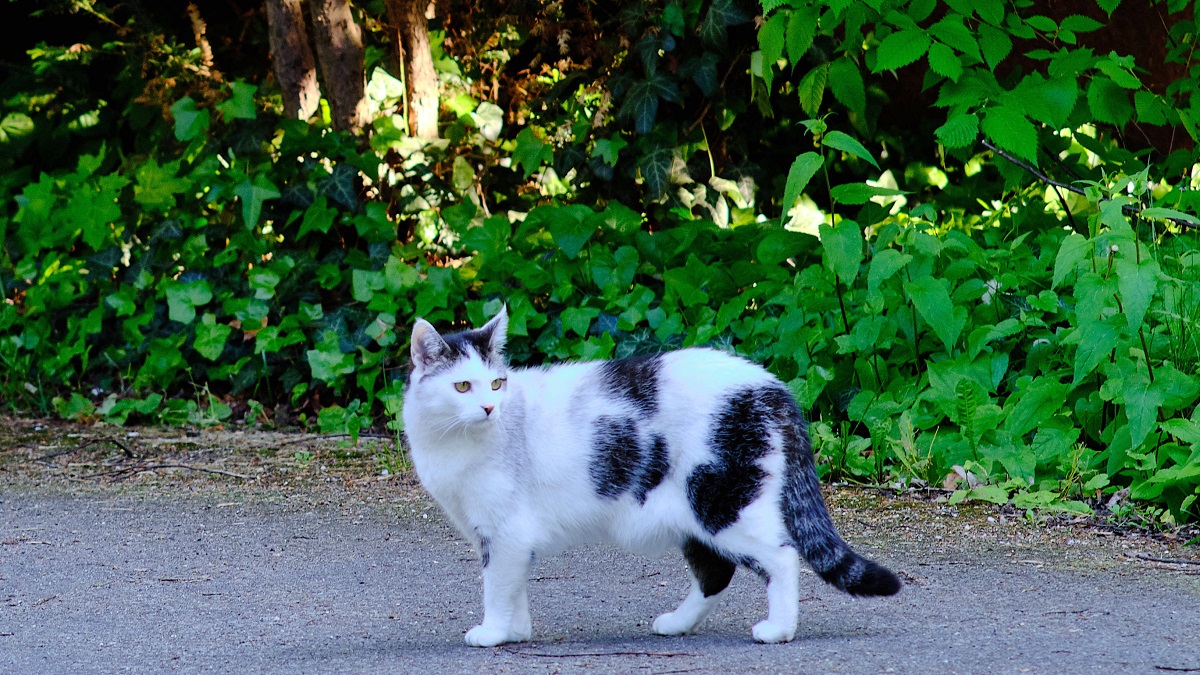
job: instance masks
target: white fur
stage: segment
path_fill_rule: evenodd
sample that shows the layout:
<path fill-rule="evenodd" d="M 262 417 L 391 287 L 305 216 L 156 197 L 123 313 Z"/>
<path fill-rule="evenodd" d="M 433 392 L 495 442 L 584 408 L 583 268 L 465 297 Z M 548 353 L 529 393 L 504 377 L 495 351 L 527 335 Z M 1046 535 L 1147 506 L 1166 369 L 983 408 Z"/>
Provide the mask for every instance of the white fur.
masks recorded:
<path fill-rule="evenodd" d="M 475 352 L 453 368 L 427 377 L 417 342 L 430 342 L 432 327 L 421 320 L 414 330 L 414 367 L 402 414 L 414 464 L 422 483 L 469 542 L 487 537 L 490 559 L 484 570 L 484 621 L 465 635 L 469 646 L 487 646 L 530 639 L 531 629 L 526 585 L 532 555 L 544 556 L 581 543 L 610 542 L 645 554 L 679 546 L 690 536 L 720 550 L 737 551 L 754 558 L 769 575 L 769 618 L 754 627 L 753 636 L 761 642 L 788 641 L 796 634 L 799 561 L 778 511 L 783 457 L 771 454 L 761 462 L 769 476 L 760 497 L 741 512 L 740 520 L 713 536 L 704 530 L 690 507 L 686 492 L 687 477 L 696 466 L 714 459 L 707 446 L 713 415 L 731 389 L 776 381 L 762 367 L 717 351 L 693 348 L 664 355 L 654 429 L 667 439 L 671 470 L 641 505 L 628 492 L 615 500 L 598 497 L 589 475 L 592 451 L 592 421 L 601 414 L 632 416 L 631 402 L 600 392 L 596 372 L 601 362 L 574 363 L 545 368 L 509 369 L 500 362 L 490 366 Z M 658 617 L 653 626 L 655 633 L 672 635 L 691 632 L 714 606 L 721 594 L 705 599 L 694 581 L 692 591 L 676 610 Z M 504 336 L 505 313 L 492 320 L 499 336 Z M 468 393 L 455 391 L 454 382 L 471 382 Z M 493 392 L 490 382 L 507 377 L 506 386 Z M 484 415 L 486 405 L 496 409 Z"/>

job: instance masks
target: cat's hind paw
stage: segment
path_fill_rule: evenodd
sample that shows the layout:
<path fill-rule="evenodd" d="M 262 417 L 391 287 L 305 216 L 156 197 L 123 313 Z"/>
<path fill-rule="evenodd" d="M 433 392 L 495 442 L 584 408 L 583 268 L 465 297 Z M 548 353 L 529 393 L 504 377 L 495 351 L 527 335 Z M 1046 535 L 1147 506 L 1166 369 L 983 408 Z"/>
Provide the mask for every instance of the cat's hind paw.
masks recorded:
<path fill-rule="evenodd" d="M 781 625 L 768 620 L 764 620 L 755 625 L 752 630 L 753 637 L 757 642 L 764 643 L 784 643 L 792 640 L 795 633 L 795 628 Z"/>
<path fill-rule="evenodd" d="M 525 638 L 510 635 L 508 631 L 502 630 L 496 628 L 483 625 L 479 625 L 469 630 L 465 636 L 465 641 L 468 646 L 477 647 L 492 647 L 500 644 L 519 641 Z"/>
<path fill-rule="evenodd" d="M 656 618 L 651 628 L 655 634 L 667 636 L 674 636 L 688 634 L 695 626 L 696 622 L 686 617 L 680 616 L 680 612 L 671 612 L 660 615 Z"/>

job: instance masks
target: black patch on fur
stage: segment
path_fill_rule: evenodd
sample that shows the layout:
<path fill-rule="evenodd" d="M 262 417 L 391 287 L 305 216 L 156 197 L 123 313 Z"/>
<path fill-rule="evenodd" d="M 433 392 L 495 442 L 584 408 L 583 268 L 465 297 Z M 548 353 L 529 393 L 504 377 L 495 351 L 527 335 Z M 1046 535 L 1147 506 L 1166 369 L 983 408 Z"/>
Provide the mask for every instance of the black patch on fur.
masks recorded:
<path fill-rule="evenodd" d="M 710 597 L 723 591 L 729 584 L 734 574 L 737 564 L 710 547 L 693 538 L 688 538 L 683 545 L 682 550 L 685 558 L 705 597 Z"/>
<path fill-rule="evenodd" d="M 669 456 L 665 438 L 657 434 L 652 437 L 652 442 L 647 451 L 642 453 L 640 470 L 634 491 L 634 496 L 640 504 L 644 505 L 648 494 L 663 481 L 669 469 Z"/>
<path fill-rule="evenodd" d="M 901 589 L 901 582 L 891 571 L 855 553 L 840 537 L 826 509 L 816 473 L 806 424 L 794 400 L 788 395 L 786 402 L 782 401 L 782 422 L 781 429 L 785 459 L 785 480 L 781 498 L 781 507 L 786 527 L 803 557 L 822 579 L 839 589 L 856 596 L 893 595 Z"/>
<path fill-rule="evenodd" d="M 422 379 L 436 375 L 450 368 L 460 360 L 468 358 L 472 350 L 477 353 L 486 365 L 502 367 L 506 364 L 496 362 L 490 349 L 492 334 L 491 330 L 474 329 L 442 336 L 443 341 L 447 347 L 439 354 L 430 355 L 430 362 L 422 375 Z"/>
<path fill-rule="evenodd" d="M 709 445 L 717 457 L 712 461 L 698 466 L 688 478 L 687 493 L 693 510 L 706 530 L 714 534 L 736 522 L 742 510 L 759 496 L 766 473 L 756 462 L 771 451 L 771 435 L 780 432 L 786 418 L 787 406 L 796 407 L 789 392 L 777 384 L 739 389 L 730 396 L 714 421 Z"/>
<path fill-rule="evenodd" d="M 658 409 L 659 374 L 662 366 L 660 355 L 647 355 L 604 362 L 599 369 L 602 383 L 607 393 L 615 397 L 624 398 L 631 402 L 641 415 L 648 417 L 654 415 Z"/>
<path fill-rule="evenodd" d="M 640 453 L 636 426 L 632 419 L 609 416 L 598 416 L 593 423 L 594 444 L 592 461 L 589 467 L 589 474 L 598 495 L 604 498 L 615 499 L 632 486 L 639 466 Z"/>

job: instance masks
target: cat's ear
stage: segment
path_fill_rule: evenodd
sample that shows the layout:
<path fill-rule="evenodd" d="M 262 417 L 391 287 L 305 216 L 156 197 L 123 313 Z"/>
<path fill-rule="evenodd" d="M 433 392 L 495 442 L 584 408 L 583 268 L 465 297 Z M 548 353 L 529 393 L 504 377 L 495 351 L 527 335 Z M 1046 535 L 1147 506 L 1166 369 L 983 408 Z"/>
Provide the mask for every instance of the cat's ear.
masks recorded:
<path fill-rule="evenodd" d="M 488 336 L 488 346 L 489 354 L 497 360 L 502 360 L 504 348 L 506 344 L 508 320 L 507 306 L 503 305 L 501 311 L 478 330 Z"/>
<path fill-rule="evenodd" d="M 418 318 L 414 326 L 411 337 L 411 356 L 414 366 L 421 369 L 426 369 L 431 365 L 445 359 L 450 351 L 449 346 L 432 325 L 423 319 Z"/>

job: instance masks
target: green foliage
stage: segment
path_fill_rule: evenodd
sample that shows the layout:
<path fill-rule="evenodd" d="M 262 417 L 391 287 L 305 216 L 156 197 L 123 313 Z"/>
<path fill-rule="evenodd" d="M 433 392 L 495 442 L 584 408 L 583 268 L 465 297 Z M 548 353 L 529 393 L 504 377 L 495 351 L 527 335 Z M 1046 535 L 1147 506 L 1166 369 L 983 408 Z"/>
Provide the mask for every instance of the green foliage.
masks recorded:
<path fill-rule="evenodd" d="M 382 63 L 377 22 L 364 21 L 371 45 L 373 125 L 360 137 L 277 116 L 278 99 L 260 72 L 227 72 L 227 83 L 197 80 L 196 54 L 128 25 L 126 47 L 97 40 L 118 59 L 126 90 L 57 86 L 57 81 L 86 82 L 92 56 L 45 44 L 32 51 L 30 71 L 0 107 L 4 210 L 0 215 L 0 397 L 13 409 L 87 420 L 222 424 L 244 400 L 254 421 L 295 408 L 322 431 L 350 434 L 387 426 L 397 441 L 377 454 L 381 470 L 403 470 L 399 413 L 408 330 L 417 315 L 444 326 L 479 324 L 508 304 L 511 359 L 518 364 L 627 356 L 695 345 L 737 351 L 786 381 L 809 418 L 821 474 L 841 480 L 953 486 L 950 501 L 983 500 L 1035 512 L 1087 512 L 1120 491 L 1154 504 L 1163 523 L 1195 519 L 1200 511 L 1200 248 L 1195 151 L 1141 139 L 1198 137 L 1200 82 L 1180 69 L 1168 83 L 1120 46 L 1089 43 L 1117 3 L 1099 3 L 1095 16 L 1044 16 L 1030 3 L 802 0 L 791 2 L 671 1 L 576 17 L 557 3 L 535 3 L 521 15 L 496 7 L 433 37 L 443 96 L 440 140 L 412 139 L 397 104 L 403 89 Z M 1188 65 L 1196 25 L 1180 2 L 1163 5 L 1169 63 Z"/>

